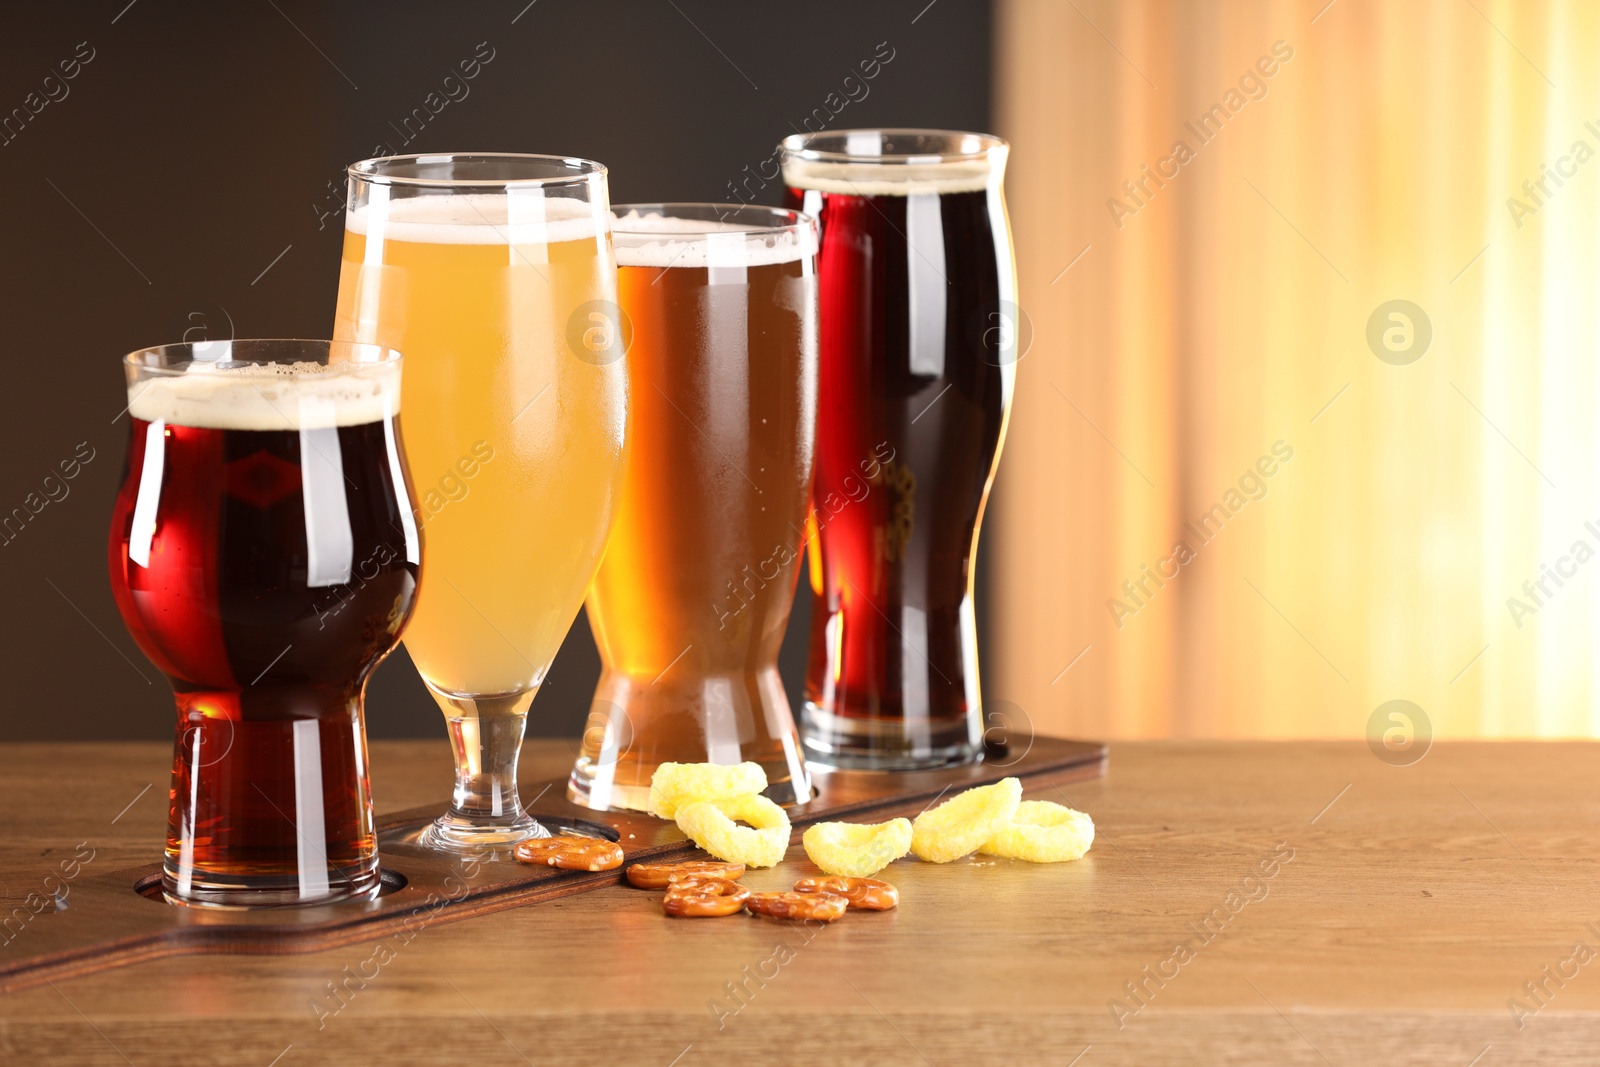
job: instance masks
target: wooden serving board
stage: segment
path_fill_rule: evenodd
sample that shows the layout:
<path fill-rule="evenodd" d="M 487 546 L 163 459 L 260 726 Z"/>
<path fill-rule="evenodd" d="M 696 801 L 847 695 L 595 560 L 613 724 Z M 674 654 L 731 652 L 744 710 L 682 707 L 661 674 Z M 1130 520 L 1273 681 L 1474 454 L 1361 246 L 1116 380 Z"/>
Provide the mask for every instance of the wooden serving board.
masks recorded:
<path fill-rule="evenodd" d="M 409 938 L 427 927 L 621 883 L 624 871 L 572 872 L 517 863 L 504 852 L 480 862 L 416 847 L 415 835 L 444 809 L 444 802 L 383 817 L 378 824 L 384 887 L 378 898 L 316 906 L 245 910 L 194 908 L 170 905 L 160 898 L 160 864 L 84 876 L 74 882 L 67 908 L 39 914 L 30 924 L 23 955 L 0 954 L 0 993 L 164 957 L 195 954 L 282 954 L 322 950 L 385 937 Z M 832 771 L 816 773 L 817 796 L 791 809 L 795 842 L 809 823 L 840 818 L 877 821 L 899 815 L 913 815 L 946 794 L 1016 775 L 1026 788 L 1098 777 L 1105 772 L 1109 752 L 1103 743 L 1036 737 L 1024 753 L 991 752 L 988 762 L 931 771 L 903 772 Z M 548 827 L 619 841 L 626 863 L 696 858 L 697 850 L 672 823 L 634 812 L 595 812 L 567 802 L 564 779 L 535 784 L 530 810 Z"/>

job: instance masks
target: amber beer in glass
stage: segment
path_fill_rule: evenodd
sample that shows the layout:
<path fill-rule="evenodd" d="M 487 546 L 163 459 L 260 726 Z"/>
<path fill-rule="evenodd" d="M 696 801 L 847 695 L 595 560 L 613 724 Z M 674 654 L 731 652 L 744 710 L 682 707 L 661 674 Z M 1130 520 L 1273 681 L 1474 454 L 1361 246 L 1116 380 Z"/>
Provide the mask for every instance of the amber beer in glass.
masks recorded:
<path fill-rule="evenodd" d="M 1001 186 L 1008 145 L 988 135 L 914 130 L 856 130 L 792 136 L 781 147 L 789 205 L 817 217 L 819 227 L 820 369 L 817 456 L 809 562 L 813 606 L 807 693 L 802 726 L 807 759 L 834 766 L 909 769 L 972 761 L 981 756 L 982 725 L 972 574 L 980 522 L 998 459 L 1011 403 L 1018 346 L 1013 255 Z"/>
<path fill-rule="evenodd" d="M 813 221 L 792 211 L 724 205 L 665 204 L 618 208 L 612 229 L 619 266 L 619 295 L 632 336 L 627 358 L 633 393 L 627 465 L 616 526 L 586 606 L 604 665 L 568 796 L 592 808 L 646 808 L 651 777 L 660 762 L 760 763 L 767 772 L 769 797 L 786 804 L 811 797 L 791 710 L 775 665 L 799 570 L 814 452 L 816 349 Z"/>
<path fill-rule="evenodd" d="M 628 378 L 619 334 L 605 169 L 590 161 L 543 156 L 425 155 L 370 160 L 352 165 L 335 337 L 390 346 L 407 354 L 406 441 L 429 549 L 428 576 L 405 647 L 444 715 L 457 764 L 452 806 L 423 836 L 428 845 L 461 850 L 491 848 L 548 832 L 523 810 L 516 785 L 517 762 L 528 710 L 582 602 L 602 555 L 622 478 Z"/>
<path fill-rule="evenodd" d="M 113 596 L 136 643 L 169 679 L 176 694 L 177 720 L 163 889 L 169 901 L 210 905 L 310 904 L 374 894 L 379 886 L 363 724 L 362 692 L 373 668 L 398 643 L 416 595 L 421 553 L 399 435 L 400 360 L 395 353 L 372 346 L 318 342 L 241 340 L 146 349 L 126 356 L 131 433 L 126 467 L 113 515 L 108 555 Z"/>

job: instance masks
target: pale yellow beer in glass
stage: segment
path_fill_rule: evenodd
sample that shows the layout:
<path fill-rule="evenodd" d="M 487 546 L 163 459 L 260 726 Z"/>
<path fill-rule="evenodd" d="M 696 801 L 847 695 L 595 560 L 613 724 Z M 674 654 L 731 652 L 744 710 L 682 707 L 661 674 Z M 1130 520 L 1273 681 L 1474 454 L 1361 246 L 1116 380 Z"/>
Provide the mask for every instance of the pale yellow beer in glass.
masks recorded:
<path fill-rule="evenodd" d="M 424 835 L 430 844 L 467 847 L 507 843 L 545 832 L 521 809 L 516 790 L 516 759 L 529 706 L 581 604 L 602 556 L 621 484 L 627 393 L 604 169 L 596 164 L 549 156 L 455 156 L 392 157 L 353 165 L 335 331 L 336 339 L 383 343 L 405 354 L 409 379 L 401 413 L 424 535 L 424 574 L 405 646 L 447 719 L 458 766 L 452 809 Z"/>

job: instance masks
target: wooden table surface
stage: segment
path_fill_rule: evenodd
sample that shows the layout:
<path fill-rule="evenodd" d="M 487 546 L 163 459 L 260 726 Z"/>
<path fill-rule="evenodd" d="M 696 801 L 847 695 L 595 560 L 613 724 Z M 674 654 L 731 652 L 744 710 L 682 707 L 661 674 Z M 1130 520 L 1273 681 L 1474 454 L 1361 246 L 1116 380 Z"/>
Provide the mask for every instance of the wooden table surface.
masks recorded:
<path fill-rule="evenodd" d="M 851 915 L 818 931 L 765 919 L 666 920 L 655 894 L 620 887 L 426 930 L 375 962 L 375 944 L 291 957 L 206 956 L 162 961 L 0 996 L 0 1063 L 263 1067 L 314 1064 L 831 1064 L 1445 1064 L 1481 1066 L 1600 1063 L 1600 894 L 1595 887 L 1600 748 L 1590 743 L 1441 743 L 1413 767 L 1386 766 L 1361 743 L 1146 742 L 1114 744 L 1108 778 L 1064 787 L 1064 800 L 1094 815 L 1100 832 L 1088 858 L 1062 866 L 966 860 L 942 867 L 901 860 L 885 874 L 902 889 L 898 912 Z M 88 842 L 95 870 L 152 862 L 162 844 L 168 748 L 157 744 L 0 745 L 0 796 L 12 830 L 0 843 L 0 889 L 6 912 L 39 887 L 17 873 Z M 444 741 L 373 743 L 372 767 L 380 812 L 428 803 L 445 795 L 450 759 Z M 538 741 L 525 751 L 525 779 L 561 774 L 573 754 L 570 743 Z M 747 876 L 753 888 L 781 888 L 813 870 L 797 846 L 781 867 Z M 327 985 L 348 984 L 341 1007 Z"/>

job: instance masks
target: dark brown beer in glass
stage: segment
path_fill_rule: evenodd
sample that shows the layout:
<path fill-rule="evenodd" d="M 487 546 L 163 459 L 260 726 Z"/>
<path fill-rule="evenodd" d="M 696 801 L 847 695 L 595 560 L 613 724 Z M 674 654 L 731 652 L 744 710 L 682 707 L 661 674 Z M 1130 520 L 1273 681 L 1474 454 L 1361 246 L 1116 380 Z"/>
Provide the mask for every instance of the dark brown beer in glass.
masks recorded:
<path fill-rule="evenodd" d="M 411 609 L 419 575 L 420 548 L 397 428 L 399 364 L 393 353 L 371 346 L 238 341 L 147 350 L 128 356 L 131 434 L 125 476 L 114 508 L 109 554 L 113 593 L 131 635 L 174 686 L 177 718 L 164 883 L 167 898 L 184 903 L 263 905 L 318 902 L 375 893 L 379 876 L 367 771 L 361 695 L 370 672 L 397 643 Z"/>
<path fill-rule="evenodd" d="M 807 759 L 832 766 L 907 769 L 973 761 L 981 755 L 982 720 L 973 598 L 973 568 L 979 525 L 999 455 L 1012 396 L 1018 347 L 1014 265 L 1001 185 L 1007 145 L 990 135 L 887 129 L 796 135 L 782 145 L 789 204 L 819 221 L 820 362 L 816 472 L 808 549 L 813 606 L 807 695 L 801 728 Z"/>

